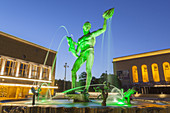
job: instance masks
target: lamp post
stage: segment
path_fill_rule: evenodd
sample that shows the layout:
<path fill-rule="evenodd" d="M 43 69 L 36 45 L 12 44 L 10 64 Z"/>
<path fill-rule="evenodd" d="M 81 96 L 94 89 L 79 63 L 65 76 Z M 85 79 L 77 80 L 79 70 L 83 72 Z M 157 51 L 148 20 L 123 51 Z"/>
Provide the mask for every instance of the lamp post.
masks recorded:
<path fill-rule="evenodd" d="M 106 82 L 107 84 L 108 80 L 107 70 L 105 71 L 106 73 Z"/>
<path fill-rule="evenodd" d="M 64 68 L 65 68 L 65 72 L 64 83 L 64 92 L 66 88 L 66 70 L 69 66 L 68 67 L 67 63 L 65 63 Z"/>

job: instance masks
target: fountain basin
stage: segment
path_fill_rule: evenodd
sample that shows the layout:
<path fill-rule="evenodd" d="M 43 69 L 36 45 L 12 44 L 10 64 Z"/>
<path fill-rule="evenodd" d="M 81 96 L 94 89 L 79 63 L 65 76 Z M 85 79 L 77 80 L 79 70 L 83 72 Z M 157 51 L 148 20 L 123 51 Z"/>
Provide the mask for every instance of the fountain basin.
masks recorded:
<path fill-rule="evenodd" d="M 97 100 L 92 100 L 92 102 L 73 102 L 73 100 L 63 99 L 56 99 L 58 100 L 44 101 L 42 100 L 38 102 L 36 102 L 36 105 L 32 105 L 31 106 L 32 102 L 31 100 L 22 101 L 18 101 L 7 103 L 9 102 L 1 103 L 0 108 L 0 113 L 5 113 L 6 111 L 10 112 L 15 111 L 14 113 L 20 113 L 18 112 L 27 113 L 150 113 L 170 113 L 170 103 L 158 103 L 139 101 L 131 101 L 132 103 L 131 105 L 123 104 L 111 103 L 107 102 L 107 106 L 101 106 L 101 101 Z"/>

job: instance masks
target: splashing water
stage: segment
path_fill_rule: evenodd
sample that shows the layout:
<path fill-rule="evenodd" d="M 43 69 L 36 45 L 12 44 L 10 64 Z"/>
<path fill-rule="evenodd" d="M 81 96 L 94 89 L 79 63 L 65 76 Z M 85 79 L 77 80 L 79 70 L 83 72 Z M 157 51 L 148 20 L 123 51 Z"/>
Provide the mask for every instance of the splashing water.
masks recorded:
<path fill-rule="evenodd" d="M 105 31 L 102 36 L 102 40 L 101 51 L 101 61 L 103 61 L 102 58 L 103 60 L 103 51 L 104 41 Z M 104 62 L 102 62 L 102 63 L 103 63 Z"/>
<path fill-rule="evenodd" d="M 61 93 L 66 93 L 77 90 L 78 89 L 80 89 L 85 87 L 87 86 L 81 86 L 77 87 L 67 90 Z M 92 85 L 87 85 L 90 86 L 101 86 L 105 84 L 94 84 Z M 55 96 L 51 98 L 54 98 L 58 96 L 58 95 Z"/>
<path fill-rule="evenodd" d="M 44 65 L 46 65 L 46 64 L 48 57 L 51 46 L 55 37 L 57 32 L 62 28 L 64 28 L 65 32 L 66 30 L 67 35 L 64 36 L 60 42 L 60 43 L 57 49 L 57 52 L 53 61 L 51 74 L 53 74 L 54 69 L 57 57 L 57 54 L 63 41 L 66 37 L 67 36 L 69 36 L 69 33 L 65 26 L 60 26 L 56 31 L 54 35 L 54 37 L 53 37 L 51 42 L 47 53 L 44 61 Z"/>
<path fill-rule="evenodd" d="M 112 18 L 109 18 L 107 22 L 108 27 L 107 25 L 108 32 L 107 30 L 106 34 L 107 32 L 106 36 L 107 34 L 107 46 L 108 44 L 107 51 L 107 58 L 108 56 L 107 61 L 107 70 L 110 70 L 111 69 L 109 63 L 110 65 L 110 53 L 111 51 L 110 50 L 111 46 L 110 48 L 111 38 L 111 28 Z M 105 31 L 102 36 L 102 40 L 101 49 L 101 58 L 102 60 L 101 61 L 103 61 L 104 45 L 105 33 Z M 102 63 L 104 62 L 100 62 Z"/>
<path fill-rule="evenodd" d="M 110 68 L 111 70 L 110 65 L 110 53 L 111 51 L 110 50 L 111 46 L 110 48 L 111 38 L 111 27 L 112 17 L 108 19 L 108 57 L 107 61 L 108 59 L 107 63 L 107 67 L 108 65 L 107 70 L 110 70 L 111 72 Z"/>
<path fill-rule="evenodd" d="M 45 96 L 46 100 L 48 98 L 48 94 L 49 95 L 51 99 L 51 92 L 49 88 L 48 88 Z M 39 86 L 42 87 L 44 85 L 48 86 L 48 84 L 47 83 L 43 83 Z"/>
<path fill-rule="evenodd" d="M 111 90 L 111 92 L 113 95 L 108 96 L 107 101 L 118 102 L 118 100 L 122 100 L 123 98 L 123 91 L 112 85 L 110 85 L 114 88 Z"/>
<path fill-rule="evenodd" d="M 112 87 L 113 87 L 111 91 L 112 95 L 109 95 L 107 99 L 107 105 L 110 106 L 129 106 L 132 104 L 128 104 L 123 101 L 123 90 L 121 90 L 116 87 L 112 85 L 109 86 Z M 44 105 L 42 104 L 47 105 L 49 105 L 47 104 L 52 105 L 58 105 L 60 103 L 61 105 L 61 102 L 60 101 L 52 100 L 54 98 L 60 95 L 59 93 L 58 95 L 51 97 L 50 95 L 50 99 L 44 98 L 40 100 L 42 101 L 37 101 L 38 106 L 39 105 Z M 72 89 L 67 90 L 61 93 L 65 93 L 64 94 L 72 91 L 80 89 L 86 86 L 79 86 L 81 87 L 77 87 Z M 91 101 L 93 102 L 93 104 L 101 103 L 102 101 L 99 99 Z M 92 84 L 94 85 L 89 85 L 92 86 L 102 86 L 106 84 Z M 49 85 L 46 83 L 42 83 L 41 86 L 45 85 Z M 69 103 L 72 102 L 71 100 Z M 48 89 L 47 93 L 49 91 Z M 51 93 L 48 94 L 51 95 Z M 66 102 L 65 104 L 67 104 Z M 68 100 L 67 101 L 68 103 Z"/>
<path fill-rule="evenodd" d="M 56 31 L 54 35 L 54 37 L 53 37 L 47 52 L 44 62 L 44 66 L 45 66 L 47 61 L 50 49 L 52 45 L 52 44 L 57 32 L 62 28 L 64 28 L 65 32 L 66 30 L 67 35 L 64 36 L 60 42 L 60 43 L 57 49 L 57 52 L 53 61 L 51 73 L 52 76 L 54 69 L 57 57 L 57 54 L 63 41 L 66 37 L 67 36 L 69 36 L 69 33 L 65 26 L 60 26 Z M 51 93 L 49 89 L 49 87 L 48 90 L 46 94 L 46 98 L 48 93 L 49 93 L 51 99 Z M 47 85 L 48 86 L 48 84 L 47 83 L 43 83 L 39 86 Z M 33 82 L 33 85 L 36 85 L 36 82 Z M 40 84 L 39 81 L 38 84 Z M 73 36 L 72 33 L 71 35 Z"/>
<path fill-rule="evenodd" d="M 122 100 L 123 98 L 123 91 L 112 85 L 109 85 L 114 88 L 112 89 L 111 92 L 113 95 L 109 95 L 107 101 L 112 102 L 118 102 L 118 100 Z M 79 87 L 73 88 L 65 91 L 61 93 L 66 93 L 80 89 L 85 87 L 87 86 L 81 86 Z M 94 84 L 92 85 L 88 85 L 91 86 L 102 86 L 106 84 Z M 56 97 L 60 95 L 57 95 L 51 98 L 52 99 Z"/>
<path fill-rule="evenodd" d="M 63 41 L 66 37 L 65 35 L 60 42 L 59 46 L 58 47 L 57 52 L 53 61 L 51 74 L 53 74 L 54 69 L 57 57 L 57 54 L 61 45 Z"/>
<path fill-rule="evenodd" d="M 45 58 L 44 63 L 45 66 L 46 64 L 46 63 L 49 53 L 51 46 L 56 35 L 56 34 L 61 28 L 65 28 L 64 29 L 66 32 L 68 37 L 69 35 L 69 33 L 65 26 L 60 26 L 56 31 L 56 32 L 55 32 L 49 47 L 48 50 L 48 51 Z M 58 48 L 57 51 L 58 52 L 62 42 L 64 39 L 62 37 L 62 40 L 61 40 Z M 66 36 L 67 35 L 63 36 L 66 37 Z"/>
<path fill-rule="evenodd" d="M 60 43 L 57 49 L 57 52 L 53 61 L 51 74 L 53 74 L 54 69 L 57 57 L 57 54 L 63 41 L 66 37 L 67 36 L 69 36 L 69 33 L 65 26 L 60 26 L 57 31 L 61 28 L 64 28 L 67 33 L 68 34 L 64 36 L 60 42 Z"/>
<path fill-rule="evenodd" d="M 66 37 L 66 35 L 65 35 L 60 42 L 59 46 L 58 46 L 57 50 L 58 52 L 63 41 Z"/>

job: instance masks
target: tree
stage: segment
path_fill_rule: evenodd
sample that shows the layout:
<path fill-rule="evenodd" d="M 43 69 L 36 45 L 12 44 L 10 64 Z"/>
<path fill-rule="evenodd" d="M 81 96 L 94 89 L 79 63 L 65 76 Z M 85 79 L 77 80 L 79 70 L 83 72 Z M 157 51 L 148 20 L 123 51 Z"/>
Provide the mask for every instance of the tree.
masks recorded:
<path fill-rule="evenodd" d="M 86 72 L 82 72 L 79 76 L 79 80 L 77 86 L 77 87 L 80 86 L 85 86 L 86 85 L 86 81 L 87 73 Z M 83 90 L 85 88 L 80 88 Z"/>
<path fill-rule="evenodd" d="M 102 75 L 100 77 L 100 84 L 103 84 L 103 82 L 107 81 L 107 73 L 102 73 Z"/>
<path fill-rule="evenodd" d="M 58 81 L 56 78 L 55 83 L 55 87 L 57 84 L 58 88 L 59 89 L 55 89 L 55 92 L 63 92 L 64 91 L 64 87 L 62 86 L 64 86 L 64 82 L 66 82 L 66 86 L 65 90 L 71 89 L 71 81 L 66 81 L 59 79 Z"/>
<path fill-rule="evenodd" d="M 113 85 L 118 88 L 120 89 L 122 86 L 121 87 L 121 82 L 117 75 L 114 75 L 114 80 Z"/>
<path fill-rule="evenodd" d="M 89 92 L 95 92 L 94 87 L 96 87 L 95 84 L 100 84 L 100 79 L 99 78 L 95 78 L 93 75 L 91 82 L 91 86 L 92 85 L 90 88 L 89 86 Z M 94 85 L 95 86 L 93 86 L 93 85 Z"/>

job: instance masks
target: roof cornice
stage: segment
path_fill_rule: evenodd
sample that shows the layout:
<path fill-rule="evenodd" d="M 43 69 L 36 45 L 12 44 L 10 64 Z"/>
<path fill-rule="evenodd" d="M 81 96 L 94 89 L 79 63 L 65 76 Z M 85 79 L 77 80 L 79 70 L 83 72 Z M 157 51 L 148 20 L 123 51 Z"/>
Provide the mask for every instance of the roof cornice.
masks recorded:
<path fill-rule="evenodd" d="M 146 57 L 158 55 L 170 53 L 170 49 L 163 49 L 165 50 L 161 50 L 149 52 L 132 55 L 126 56 L 121 57 L 113 58 L 113 62 L 115 62 L 127 60 L 133 59 Z"/>

